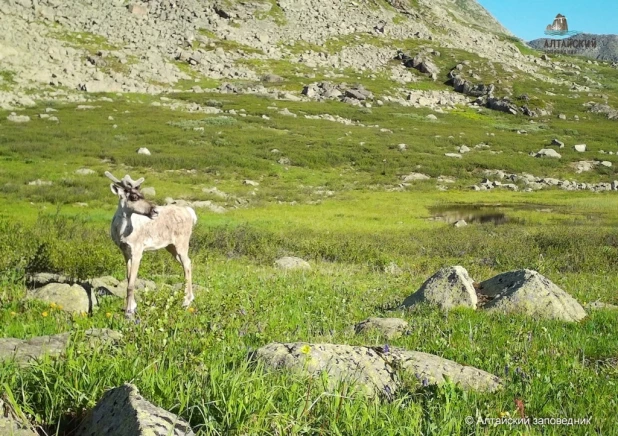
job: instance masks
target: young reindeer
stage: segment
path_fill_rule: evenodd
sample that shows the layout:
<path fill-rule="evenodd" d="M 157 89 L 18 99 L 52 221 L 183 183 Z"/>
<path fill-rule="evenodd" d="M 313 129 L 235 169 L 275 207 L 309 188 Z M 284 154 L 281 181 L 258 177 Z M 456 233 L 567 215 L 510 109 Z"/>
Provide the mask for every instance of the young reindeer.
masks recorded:
<path fill-rule="evenodd" d="M 119 197 L 118 207 L 112 221 L 111 228 L 111 238 L 123 253 L 127 266 L 127 278 L 128 282 L 125 309 L 125 314 L 128 318 L 133 316 L 137 307 L 134 296 L 135 284 L 143 252 L 165 248 L 183 265 L 185 281 L 185 294 L 183 307 L 187 307 L 193 302 L 191 261 L 188 256 L 189 242 L 193 227 L 197 221 L 196 212 L 190 207 L 186 207 L 173 205 L 157 206 L 146 200 L 140 190 L 140 186 L 144 181 L 144 177 L 134 182 L 128 174 L 120 181 L 107 170 L 104 174 L 114 182 L 110 186 L 112 192 Z"/>

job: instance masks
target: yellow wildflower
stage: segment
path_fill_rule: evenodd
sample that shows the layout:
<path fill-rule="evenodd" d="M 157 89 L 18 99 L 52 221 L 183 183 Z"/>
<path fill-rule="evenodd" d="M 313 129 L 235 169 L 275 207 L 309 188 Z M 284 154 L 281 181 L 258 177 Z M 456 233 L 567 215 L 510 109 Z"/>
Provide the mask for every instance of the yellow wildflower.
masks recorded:
<path fill-rule="evenodd" d="M 194 313 L 196 309 L 193 307 L 189 307 L 188 310 L 190 313 Z"/>
<path fill-rule="evenodd" d="M 302 346 L 300 350 L 302 354 L 309 354 L 311 350 L 311 347 L 307 344 L 306 344 Z"/>
<path fill-rule="evenodd" d="M 18 314 L 16 312 L 12 311 L 10 312 L 11 316 L 15 316 Z"/>
<path fill-rule="evenodd" d="M 50 307 L 53 309 L 57 307 L 57 304 L 53 302 L 51 304 L 50 302 Z"/>
<path fill-rule="evenodd" d="M 41 314 L 43 317 L 47 317 L 48 316 L 48 312 L 47 311 L 43 311 L 45 312 L 41 312 L 43 313 Z"/>
<path fill-rule="evenodd" d="M 510 417 L 510 413 L 507 411 L 505 412 L 500 412 L 499 414 L 500 418 L 509 417 Z"/>
<path fill-rule="evenodd" d="M 113 315 L 109 312 L 107 312 L 106 315 L 107 318 L 109 318 Z"/>

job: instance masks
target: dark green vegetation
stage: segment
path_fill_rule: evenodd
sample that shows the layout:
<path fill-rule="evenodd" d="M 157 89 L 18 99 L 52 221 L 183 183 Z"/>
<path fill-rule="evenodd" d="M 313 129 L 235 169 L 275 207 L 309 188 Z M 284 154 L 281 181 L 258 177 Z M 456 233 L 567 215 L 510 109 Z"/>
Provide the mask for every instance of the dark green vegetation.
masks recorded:
<path fill-rule="evenodd" d="M 525 80 L 513 84 L 514 91 L 552 104 L 555 114 L 531 124 L 527 118 L 461 108 L 432 121 L 425 117 L 431 111 L 391 105 L 360 108 L 337 103 L 293 103 L 243 95 L 179 94 L 167 96 L 178 101 L 245 112 L 248 116 L 191 114 L 151 105 L 154 97 L 112 95 L 113 102 L 95 101 L 95 110 L 77 110 L 75 105 L 43 104 L 23 112 L 33 120 L 20 125 L 6 121 L 7 113 L 0 113 L 0 336 L 24 338 L 73 330 L 76 336 L 64 359 L 43 361 L 21 370 L 11 363 L 0 363 L 0 383 L 8 405 L 54 432 L 67 428 L 109 388 L 132 380 L 148 400 L 189 420 L 202 434 L 614 434 L 615 424 L 618 344 L 615 313 L 599 310 L 577 325 L 465 311 L 441 312 L 428 307 L 412 312 L 389 312 L 441 266 L 460 264 L 478 281 L 517 267 L 539 270 L 580 301 L 618 303 L 617 194 L 552 191 L 535 193 L 471 192 L 468 186 L 481 180 L 485 168 L 589 182 L 613 181 L 617 155 L 601 155 L 615 166 L 575 175 L 569 163 L 599 157 L 598 150 L 616 150 L 616 124 L 603 116 L 585 113 L 582 103 L 601 98 L 570 94 L 566 87 Z M 207 289 L 197 294 L 193 312 L 180 309 L 182 293 L 163 290 L 141 295 L 139 325 L 124 321 L 121 300 L 106 298 L 91 317 L 72 316 L 38 302 L 25 301 L 25 273 L 50 270 L 83 279 L 109 273 L 123 279 L 123 258 L 108 236 L 108 227 L 116 205 L 103 171 L 146 178 L 145 186 L 155 186 L 159 203 L 168 196 L 190 200 L 212 200 L 231 209 L 223 216 L 200 210 L 192 247 L 195 282 Z M 422 388 L 410 379 L 407 390 L 389 404 L 349 396 L 343 386 L 338 392 L 325 394 L 320 380 L 258 370 L 245 363 L 249 350 L 276 340 L 383 345 L 381 337 L 355 337 L 349 327 L 370 316 L 394 316 L 409 320 L 413 333 L 389 344 L 433 353 L 504 377 L 506 389 L 498 394 L 466 393 L 454 387 Z M 433 206 L 455 203 L 525 204 L 509 212 L 516 220 L 501 226 L 475 224 L 458 230 L 430 217 Z M 464 418 L 516 416 L 515 398 L 523 400 L 528 416 L 540 418 L 592 418 L 590 427 L 496 427 L 466 425 Z M 142 263 L 140 274 L 161 284 L 181 282 L 180 268 L 167 253 L 149 253 Z M 115 328 L 126 336 L 118 348 L 88 350 L 79 340 L 81 332 L 91 326 Z M 271 266 L 282 255 L 296 255 L 313 262 L 312 272 L 284 274 Z M 606 84 L 610 104 L 616 105 L 615 70 L 596 65 L 585 74 Z M 560 160 L 535 159 L 527 155 L 547 145 L 555 136 L 567 143 Z M 435 178 L 393 193 L 404 175 L 416 170 Z M 484 141 L 491 149 L 474 149 L 458 160 L 443 156 L 463 144 L 473 147 Z M 303 117 L 324 114 L 337 115 L 355 122 L 354 126 Z M 437 192 L 435 177 L 442 175 L 458 178 L 447 192 Z M 215 187 L 235 197 L 224 200 L 202 189 Z M 37 116 L 53 106 L 59 124 Z M 584 158 L 570 147 L 578 142 L 589 145 Z M 379 82 L 363 77 L 366 88 L 379 92 Z M 383 272 L 392 261 L 402 269 L 400 275 Z M 84 166 L 97 172 L 85 177 L 74 172 Z M 136 155 L 137 147 L 148 147 L 153 156 Z M 245 178 L 260 182 L 257 189 L 242 183 Z M 278 114 L 285 107 L 299 117 Z M 38 179 L 54 185 L 28 185 Z M 569 121 L 558 120 L 556 113 L 567 114 Z"/>

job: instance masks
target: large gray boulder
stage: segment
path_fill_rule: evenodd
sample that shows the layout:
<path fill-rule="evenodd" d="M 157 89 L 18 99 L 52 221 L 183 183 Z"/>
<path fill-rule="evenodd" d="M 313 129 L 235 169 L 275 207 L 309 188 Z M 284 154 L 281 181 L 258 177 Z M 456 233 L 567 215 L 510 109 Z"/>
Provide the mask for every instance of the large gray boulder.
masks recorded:
<path fill-rule="evenodd" d="M 463 388 L 492 392 L 501 388 L 501 382 L 499 378 L 478 369 L 460 365 L 455 362 L 425 353 L 382 347 L 371 347 L 329 344 L 285 343 L 272 343 L 257 350 L 250 356 L 271 369 L 287 369 L 298 373 L 314 375 L 324 373 L 328 374 L 329 391 L 342 382 L 353 383 L 359 393 L 371 397 L 384 397 L 389 400 L 403 386 L 397 372 L 402 371 L 408 376 L 414 376 L 424 385 L 443 384 L 447 378 L 458 384 Z"/>
<path fill-rule="evenodd" d="M 14 359 L 20 366 L 24 366 L 33 360 L 38 359 L 45 355 L 52 357 L 56 357 L 64 353 L 68 345 L 70 337 L 70 333 L 66 332 L 54 335 L 36 337 L 25 340 L 13 338 L 0 338 L 0 361 L 9 360 Z M 89 329 L 84 332 L 85 338 L 90 346 L 97 346 L 103 343 L 112 343 L 122 339 L 122 333 L 108 329 Z"/>
<path fill-rule="evenodd" d="M 135 386 L 130 384 L 125 384 L 107 391 L 82 422 L 73 434 L 79 436 L 189 436 L 194 434 L 189 424 L 177 416 L 154 405 L 143 398 Z"/>
<path fill-rule="evenodd" d="M 399 337 L 408 331 L 409 325 L 407 321 L 399 318 L 383 318 L 371 317 L 355 325 L 355 332 L 358 334 L 370 332 L 378 332 L 387 339 L 394 339 Z"/>
<path fill-rule="evenodd" d="M 479 284 L 479 292 L 491 299 L 485 306 L 485 310 L 500 312 L 508 314 L 523 314 L 544 319 L 553 319 L 574 322 L 579 321 L 588 316 L 582 306 L 572 297 L 548 279 L 536 271 L 525 269 L 507 272 L 496 276 Z"/>
<path fill-rule="evenodd" d="M 56 304 L 66 311 L 79 313 L 83 312 L 90 313 L 94 307 L 98 305 L 96 297 L 83 287 L 77 284 L 59 283 L 50 283 L 42 287 L 27 291 L 27 299 L 34 299 Z"/>
<path fill-rule="evenodd" d="M 446 310 L 458 307 L 467 307 L 476 309 L 478 301 L 476 291 L 474 287 L 474 282 L 470 277 L 466 269 L 461 266 L 455 266 L 451 267 L 446 267 L 441 269 L 426 281 L 422 285 L 419 290 L 405 299 L 402 305 L 405 308 L 413 306 L 420 303 L 428 303 L 437 305 Z"/>

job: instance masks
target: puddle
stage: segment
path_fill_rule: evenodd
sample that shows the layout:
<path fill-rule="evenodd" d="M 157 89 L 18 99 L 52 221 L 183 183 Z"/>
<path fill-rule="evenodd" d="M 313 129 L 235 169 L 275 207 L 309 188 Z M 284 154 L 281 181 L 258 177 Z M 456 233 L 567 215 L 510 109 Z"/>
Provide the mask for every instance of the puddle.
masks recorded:
<path fill-rule="evenodd" d="M 453 204 L 449 205 L 442 205 L 428 208 L 432 216 L 430 219 L 443 221 L 452 224 L 460 220 L 464 220 L 469 224 L 473 223 L 486 224 L 493 224 L 497 225 L 509 223 L 523 223 L 522 219 L 511 216 L 516 210 L 534 210 L 546 212 L 551 212 L 552 210 L 543 205 L 525 204 L 511 204 L 507 205 L 497 204 Z"/>

